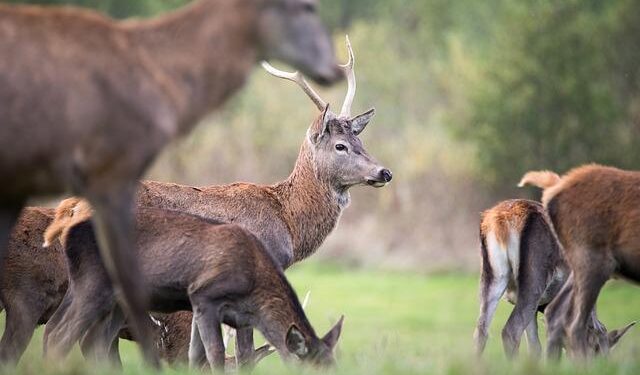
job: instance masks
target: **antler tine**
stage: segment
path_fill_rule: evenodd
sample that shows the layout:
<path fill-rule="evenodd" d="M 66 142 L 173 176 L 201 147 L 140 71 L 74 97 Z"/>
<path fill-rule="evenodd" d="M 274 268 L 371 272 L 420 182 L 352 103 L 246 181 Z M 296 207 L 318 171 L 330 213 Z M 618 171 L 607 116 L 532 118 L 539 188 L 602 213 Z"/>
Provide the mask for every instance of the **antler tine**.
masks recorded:
<path fill-rule="evenodd" d="M 350 117 L 351 113 L 351 107 L 355 96 L 356 90 L 356 81 L 354 69 L 354 55 L 350 41 L 348 35 L 346 37 L 346 44 L 348 51 L 349 57 L 349 61 L 344 65 L 340 65 L 344 72 L 348 82 L 348 87 L 347 91 L 340 114 L 340 117 Z"/>
<path fill-rule="evenodd" d="M 315 92 L 304 78 L 298 71 L 294 72 L 287 72 L 277 69 L 265 61 L 262 61 L 262 65 L 265 70 L 272 75 L 276 77 L 292 81 L 299 85 L 302 89 L 307 95 L 315 104 L 320 111 L 324 111 L 326 106 L 326 102 Z"/>

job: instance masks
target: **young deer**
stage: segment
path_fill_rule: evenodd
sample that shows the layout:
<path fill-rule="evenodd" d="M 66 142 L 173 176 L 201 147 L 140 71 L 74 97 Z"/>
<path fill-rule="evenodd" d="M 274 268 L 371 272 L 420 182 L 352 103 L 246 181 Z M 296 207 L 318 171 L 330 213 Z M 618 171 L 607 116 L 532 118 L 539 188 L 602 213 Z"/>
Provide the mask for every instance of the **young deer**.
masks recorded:
<path fill-rule="evenodd" d="M 67 267 L 63 247 L 56 241 L 51 241 L 51 246 L 42 247 L 42 238 L 46 228 L 54 221 L 54 217 L 69 224 L 70 215 L 75 211 L 70 203 L 66 207 L 54 214 L 54 209 L 34 207 L 28 207 L 23 210 L 12 232 L 7 249 L 5 271 L 0 277 L 0 302 L 6 313 L 5 328 L 0 345 L 0 359 L 4 362 L 17 362 L 26 348 L 37 326 L 46 323 L 59 305 L 68 287 Z M 172 314 L 155 314 L 152 318 L 154 330 L 152 336 L 156 347 L 160 352 L 160 357 L 169 363 L 186 362 L 191 323 L 191 311 Z M 132 340 L 134 336 L 127 330 L 122 330 L 119 337 Z M 56 238 L 53 233 L 49 233 L 48 239 Z M 67 236 L 65 229 L 60 238 Z"/>
<path fill-rule="evenodd" d="M 520 199 L 502 201 L 483 213 L 480 228 L 482 266 L 481 281 L 481 308 L 475 335 L 477 351 L 480 355 L 483 351 L 488 337 L 488 329 L 500 298 L 506 293 L 506 299 L 515 306 L 502 332 L 503 345 L 508 356 L 512 356 L 517 352 L 522 333 L 526 332 L 530 352 L 537 358 L 541 352 L 541 345 L 538 335 L 537 312 L 543 312 L 547 322 L 547 331 L 553 333 L 548 340 L 547 354 L 553 358 L 559 358 L 561 349 L 564 345 L 565 332 L 561 328 L 556 317 L 562 315 L 559 311 L 567 309 L 567 285 L 572 285 L 569 269 L 564 259 L 549 219 L 542 205 L 537 202 Z M 593 335 L 593 340 L 589 344 L 594 350 L 600 352 L 600 347 L 613 347 L 628 330 L 630 326 L 623 329 L 607 332 L 606 327 L 598 320 L 595 309 L 590 314 L 588 328 Z"/>
<path fill-rule="evenodd" d="M 375 113 L 372 109 L 359 116 L 351 116 L 351 107 L 356 91 L 353 52 L 347 38 L 349 62 L 342 67 L 348 79 L 348 90 L 339 116 L 330 111 L 328 106 L 298 73 L 286 73 L 264 65 L 270 73 L 282 78 L 295 81 L 311 99 L 321 112 L 308 129 L 304 139 L 293 171 L 287 179 L 272 185 L 259 185 L 248 183 L 235 183 L 230 185 L 198 187 L 151 181 L 142 182 L 138 191 L 137 202 L 139 207 L 153 207 L 181 211 L 219 221 L 237 224 L 247 229 L 260 239 L 268 251 L 283 269 L 312 255 L 337 224 L 342 211 L 348 206 L 350 200 L 349 189 L 357 185 L 381 187 L 392 180 L 392 174 L 368 154 L 358 136 L 364 129 Z M 252 332 L 244 332 L 239 334 L 250 339 Z"/>
<path fill-rule="evenodd" d="M 518 199 L 501 202 L 483 213 L 480 226 L 481 257 L 482 261 L 480 292 L 481 306 L 475 336 L 477 353 L 482 354 L 488 337 L 488 329 L 500 298 L 506 293 L 506 299 L 515 306 L 502 332 L 503 348 L 509 357 L 517 353 L 521 337 L 525 329 L 530 352 L 537 357 L 541 352 L 541 346 L 538 334 L 537 315 L 538 310 L 544 312 L 546 306 L 556 295 L 566 279 L 568 271 L 548 219 L 541 204 L 533 201 Z"/>
<path fill-rule="evenodd" d="M 604 341 L 598 347 L 598 352 L 607 353 L 610 349 L 605 341 L 595 339 L 589 329 L 590 316 L 602 287 L 611 276 L 619 276 L 635 281 L 640 281 L 640 236 L 637 229 L 640 225 L 640 189 L 640 173 L 596 165 L 587 165 L 572 170 L 562 177 L 552 172 L 529 172 L 523 178 L 522 184 L 530 184 L 544 189 L 543 201 L 572 272 L 572 285 L 567 286 L 565 294 L 571 296 L 571 306 L 567 307 L 562 303 L 554 303 L 554 308 L 564 310 L 566 314 L 558 313 L 552 315 L 562 322 L 550 321 L 550 326 L 561 327 L 567 334 L 567 348 L 578 358 L 584 358 L 595 354 L 594 347 L 590 343 Z M 550 332 L 550 339 L 555 339 L 556 333 Z"/>
<path fill-rule="evenodd" d="M 315 11 L 315 0 L 197 0 L 176 11 L 150 20 L 116 21 L 89 10 L 70 7 L 52 7 L 0 4 L 0 148 L 0 174 L 5 182 L 0 185 L 0 259 L 4 259 L 9 233 L 27 199 L 32 196 L 57 194 L 67 191 L 86 197 L 96 210 L 94 218 L 105 262 L 132 320 L 133 328 L 139 329 L 145 357 L 153 363 L 157 361 L 147 331 L 144 288 L 140 283 L 137 263 L 130 248 L 133 241 L 131 209 L 137 181 L 160 150 L 173 139 L 187 132 L 210 111 L 219 107 L 242 87 L 256 60 L 275 59 L 293 65 L 319 83 L 331 83 L 343 77 L 334 59 L 331 40 Z"/>
<path fill-rule="evenodd" d="M 342 318 L 323 339 L 318 338 L 307 319 L 295 293 L 283 274 L 282 269 L 257 238 L 245 229 L 235 224 L 223 224 L 189 214 L 152 208 L 139 208 L 137 215 L 137 255 L 141 265 L 142 274 L 151 295 L 151 310 L 169 312 L 192 309 L 194 314 L 189 353 L 190 362 L 197 364 L 204 353 L 212 369 L 222 369 L 225 362 L 224 347 L 220 324 L 224 323 L 236 328 L 257 328 L 285 359 L 294 356 L 304 361 L 318 365 L 333 364 L 333 349 L 341 332 Z M 114 291 L 102 264 L 90 220 L 71 226 L 65 241 L 70 275 L 70 287 L 61 306 L 47 324 L 45 335 L 45 345 L 48 355 L 65 355 L 74 343 L 85 334 L 90 337 L 102 336 L 94 350 L 108 352 L 104 344 L 112 342 L 123 323 L 123 317 L 114 299 Z M 253 342 L 240 334 L 244 330 L 238 330 L 237 355 L 240 364 L 247 365 L 253 356 Z M 79 315 L 91 317 L 77 321 Z"/>

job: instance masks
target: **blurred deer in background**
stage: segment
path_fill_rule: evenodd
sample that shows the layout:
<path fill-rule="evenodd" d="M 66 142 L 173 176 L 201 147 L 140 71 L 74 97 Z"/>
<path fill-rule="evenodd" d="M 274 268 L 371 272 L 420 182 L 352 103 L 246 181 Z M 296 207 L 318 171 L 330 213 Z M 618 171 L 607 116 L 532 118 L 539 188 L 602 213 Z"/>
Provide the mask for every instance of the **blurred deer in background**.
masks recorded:
<path fill-rule="evenodd" d="M 577 358 L 586 358 L 598 353 L 607 353 L 610 349 L 608 340 L 599 340 L 590 329 L 591 315 L 602 287 L 611 276 L 619 276 L 636 282 L 640 281 L 640 192 L 640 173 L 596 165 L 588 165 L 573 169 L 562 177 L 550 171 L 530 172 L 523 177 L 523 184 L 530 184 L 543 189 L 543 201 L 563 250 L 564 256 L 572 271 L 571 284 L 566 286 L 564 294 L 570 298 L 570 307 L 560 301 L 549 307 L 562 312 L 552 311 L 554 319 L 549 320 L 548 326 L 556 328 L 550 334 L 550 341 L 558 342 L 559 332 L 566 332 L 567 339 L 565 343 L 570 352 Z M 632 324 L 619 332 L 625 332 Z"/>
<path fill-rule="evenodd" d="M 224 346 L 220 324 L 224 323 L 236 328 L 257 328 L 285 359 L 294 356 L 303 361 L 322 366 L 333 364 L 333 351 L 341 331 L 342 318 L 323 339 L 318 338 L 307 319 L 295 293 L 286 279 L 281 268 L 256 237 L 238 225 L 224 224 L 185 213 L 152 208 L 140 208 L 136 216 L 138 235 L 136 246 L 144 278 L 150 288 L 152 310 L 162 312 L 194 310 L 189 353 L 190 361 L 197 366 L 204 353 L 212 369 L 222 369 L 225 363 Z M 82 338 L 98 345 L 93 348 L 96 352 L 108 353 L 110 346 L 123 324 L 123 317 L 114 299 L 114 291 L 103 267 L 94 237 L 91 222 L 85 221 L 71 226 L 64 241 L 70 276 L 70 286 L 66 296 L 73 296 L 69 309 L 58 309 L 46 326 L 45 345 L 48 355 L 66 355 L 73 344 Z M 238 336 L 237 356 L 254 359 L 253 347 Z M 242 366 L 251 366 L 254 362 L 238 360 Z M 105 306 L 109 310 L 107 314 L 101 313 Z M 94 324 L 85 325 L 88 320 Z"/>
<path fill-rule="evenodd" d="M 28 197 L 69 192 L 86 197 L 95 209 L 94 221 L 106 266 L 141 342 L 145 359 L 157 365 L 148 330 L 144 286 L 140 283 L 137 263 L 133 255 L 132 206 L 137 181 L 161 149 L 174 138 L 189 131 L 205 114 L 218 107 L 241 88 L 255 62 L 262 59 L 277 59 L 293 65 L 319 83 L 331 83 L 343 77 L 335 62 L 331 41 L 317 15 L 314 0 L 197 0 L 172 13 L 149 20 L 116 21 L 92 11 L 69 7 L 46 7 L 0 4 L 0 125 L 0 174 L 4 183 L 0 186 L 0 259 L 5 254 L 9 233 Z"/>
<path fill-rule="evenodd" d="M 368 154 L 358 136 L 364 129 L 374 115 L 373 109 L 357 116 L 351 116 L 351 108 L 356 91 L 353 53 L 348 38 L 349 62 L 342 66 L 348 79 L 348 90 L 339 115 L 334 114 L 320 97 L 298 73 L 285 73 L 265 64 L 268 71 L 279 77 L 295 81 L 312 100 L 321 113 L 310 126 L 304 139 L 293 171 L 287 179 L 273 185 L 259 185 L 248 183 L 237 183 L 219 186 L 197 187 L 150 181 L 141 182 L 137 202 L 139 207 L 153 207 L 181 211 L 223 222 L 238 224 L 255 234 L 283 269 L 312 255 L 335 227 L 342 212 L 350 202 L 349 188 L 358 185 L 382 187 L 392 180 L 391 173 Z M 250 328 L 238 333 L 238 339 L 253 344 L 253 333 Z"/>

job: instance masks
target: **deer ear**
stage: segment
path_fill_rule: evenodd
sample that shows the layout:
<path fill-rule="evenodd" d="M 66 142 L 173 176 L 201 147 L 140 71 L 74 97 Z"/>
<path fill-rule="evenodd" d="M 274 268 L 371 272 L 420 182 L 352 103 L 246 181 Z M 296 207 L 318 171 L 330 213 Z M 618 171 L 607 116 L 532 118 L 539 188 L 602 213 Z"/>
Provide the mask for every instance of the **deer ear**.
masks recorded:
<path fill-rule="evenodd" d="M 355 135 L 359 135 L 363 131 L 370 121 L 375 115 L 375 107 L 366 112 L 350 119 L 351 127 L 352 130 Z"/>
<path fill-rule="evenodd" d="M 286 336 L 285 341 L 287 349 L 292 353 L 300 357 L 304 357 L 309 351 L 305 337 L 295 324 L 289 328 Z"/>
<path fill-rule="evenodd" d="M 312 126 L 309 136 L 310 139 L 313 144 L 316 144 L 323 135 L 329 132 L 329 123 L 331 119 L 333 119 L 332 113 L 329 110 L 329 104 L 327 104 L 322 114 L 316 121 Z"/>
<path fill-rule="evenodd" d="M 334 326 L 322 339 L 322 340 L 329 348 L 333 350 L 333 349 L 336 345 L 340 336 L 344 319 L 343 315 L 339 320 Z"/>
<path fill-rule="evenodd" d="M 608 333 L 609 346 L 612 348 L 617 344 L 621 337 L 627 333 L 631 327 L 632 327 L 636 324 L 636 320 L 621 329 L 613 330 Z"/>

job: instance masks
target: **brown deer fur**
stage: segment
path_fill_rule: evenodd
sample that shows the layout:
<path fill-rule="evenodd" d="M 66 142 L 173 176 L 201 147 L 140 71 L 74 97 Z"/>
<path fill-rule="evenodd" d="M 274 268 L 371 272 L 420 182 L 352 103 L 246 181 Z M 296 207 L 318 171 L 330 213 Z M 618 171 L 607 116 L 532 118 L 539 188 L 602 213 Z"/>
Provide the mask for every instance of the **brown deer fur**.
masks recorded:
<path fill-rule="evenodd" d="M 238 225 L 221 224 L 185 213 L 148 208 L 139 208 L 137 215 L 138 236 L 136 246 L 144 278 L 150 289 L 152 310 L 166 312 L 193 309 L 194 317 L 191 339 L 190 358 L 199 358 L 202 349 L 211 367 L 219 369 L 224 366 L 224 349 L 220 327 L 224 323 L 236 328 L 254 327 L 261 331 L 265 337 L 285 358 L 294 355 L 305 361 L 321 365 L 333 363 L 332 350 L 336 343 L 341 329 L 341 321 L 323 339 L 319 339 L 310 325 L 296 296 L 279 266 L 256 237 Z M 65 354 L 89 327 L 88 322 L 98 322 L 109 316 L 111 332 L 104 331 L 105 336 L 113 335 L 115 328 L 120 328 L 122 320 L 115 303 L 111 284 L 102 267 L 90 222 L 84 222 L 72 227 L 68 233 L 66 251 L 69 264 L 72 300 L 69 305 L 62 304 L 46 326 L 45 343 L 48 353 Z M 254 346 L 238 344 L 238 363 L 245 364 L 246 350 Z M 70 319 L 79 314 L 90 318 L 82 321 Z M 238 343 L 243 339 L 238 330 Z M 112 342 L 108 337 L 104 342 Z"/>
<path fill-rule="evenodd" d="M 488 329 L 500 299 L 506 291 L 507 300 L 515 306 L 502 332 L 503 345 L 508 356 L 512 356 L 517 352 L 521 336 L 526 330 L 530 353 L 538 357 L 541 352 L 541 346 L 538 335 L 537 312 L 542 311 L 557 293 L 568 275 L 567 268 L 545 212 L 541 204 L 530 200 L 515 199 L 501 202 L 483 213 L 480 226 L 481 257 L 482 265 L 480 294 L 481 306 L 475 336 L 477 353 L 482 354 L 488 337 Z"/>
<path fill-rule="evenodd" d="M 572 302 L 571 308 L 565 309 L 573 316 L 565 319 L 565 328 L 568 336 L 567 345 L 571 352 L 580 358 L 593 354 L 593 349 L 588 344 L 592 341 L 588 328 L 590 314 L 594 307 L 601 288 L 611 276 L 616 275 L 635 281 L 640 281 L 640 203 L 640 173 L 596 165 L 587 165 L 571 170 L 555 184 L 550 186 L 533 180 L 529 183 L 545 188 L 543 201 L 563 249 L 564 255 L 572 271 L 574 284 L 570 293 Z M 599 350 L 606 353 L 609 348 L 600 346 Z"/>
<path fill-rule="evenodd" d="M 383 167 L 368 154 L 358 137 L 375 114 L 374 109 L 353 117 L 347 114 L 336 116 L 325 106 L 323 111 L 310 126 L 304 139 L 293 171 L 287 180 L 271 185 L 260 185 L 245 183 L 200 188 L 159 182 L 142 182 L 138 194 L 138 206 L 162 208 L 189 213 L 222 222 L 238 224 L 255 234 L 283 269 L 311 255 L 335 226 L 342 211 L 350 203 L 349 189 L 356 185 L 383 186 L 392 180 L 391 172 Z M 355 90 L 355 77 L 351 65 L 347 105 L 349 111 Z M 252 342 L 251 330 L 238 334 Z M 351 56 L 350 63 L 354 61 L 350 47 Z"/>
<path fill-rule="evenodd" d="M 68 286 L 67 268 L 63 247 L 56 241 L 52 241 L 49 247 L 42 247 L 42 238 L 46 228 L 54 219 L 54 209 L 33 207 L 28 207 L 23 210 L 10 237 L 6 258 L 6 270 L 0 279 L 0 301 L 6 312 L 5 328 L 0 345 L 0 360 L 12 362 L 17 362 L 27 346 L 36 327 L 47 322 L 62 300 Z M 154 314 L 153 336 L 156 348 L 160 350 L 160 357 L 169 363 L 186 362 L 191 326 L 191 311 L 172 314 Z M 122 330 L 120 337 L 132 340 L 132 335 L 126 330 Z M 66 212 L 74 206 L 68 206 L 58 209 L 59 213 Z"/>
<path fill-rule="evenodd" d="M 501 202 L 483 213 L 480 228 L 482 270 L 481 277 L 481 308 L 475 333 L 476 347 L 479 354 L 483 352 L 488 336 L 488 329 L 500 298 L 506 293 L 506 299 L 515 306 L 503 330 L 502 335 L 505 352 L 510 356 L 516 353 L 522 333 L 526 332 L 530 352 L 537 358 L 542 350 L 538 335 L 537 312 L 543 312 L 547 321 L 558 321 L 556 317 L 561 309 L 566 309 L 568 299 L 566 282 L 570 272 L 563 257 L 550 221 L 541 203 L 527 200 L 516 199 Z M 607 332 L 606 327 L 598 320 L 594 309 L 590 315 L 588 328 L 593 338 L 589 345 L 595 351 L 599 352 L 601 347 L 613 347 L 629 328 Z M 554 332 L 553 337 L 549 338 L 547 351 L 550 357 L 558 358 L 565 339 L 565 333 L 556 322 L 553 328 L 547 327 L 549 332 Z M 546 181 L 550 180 L 543 174 L 537 174 Z M 557 308 L 547 307 L 555 304 L 562 304 Z"/>
<path fill-rule="evenodd" d="M 150 20 L 116 21 L 89 10 L 70 7 L 48 7 L 0 4 L 0 128 L 0 174 L 5 182 L 0 187 L 0 260 L 4 257 L 9 234 L 24 203 L 30 196 L 70 192 L 86 197 L 96 211 L 95 220 L 106 265 L 132 318 L 133 327 L 140 330 L 145 357 L 155 363 L 156 359 L 147 331 L 144 290 L 138 279 L 137 264 L 129 247 L 133 241 L 131 209 L 136 182 L 156 155 L 170 140 L 188 131 L 208 112 L 220 106 L 242 86 L 256 60 L 277 59 L 291 64 L 321 83 L 333 82 L 342 76 L 335 62 L 330 38 L 315 13 L 315 2 L 310 0 L 198 0 L 176 11 Z"/>

